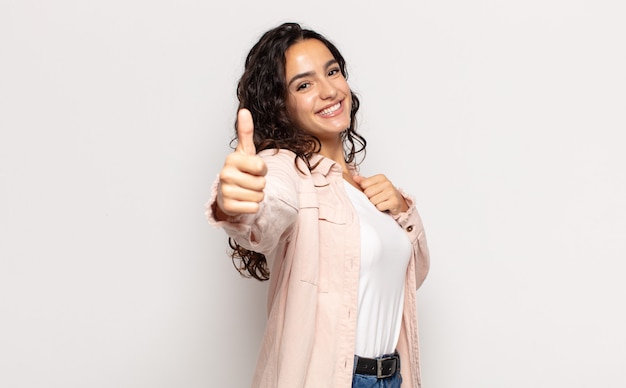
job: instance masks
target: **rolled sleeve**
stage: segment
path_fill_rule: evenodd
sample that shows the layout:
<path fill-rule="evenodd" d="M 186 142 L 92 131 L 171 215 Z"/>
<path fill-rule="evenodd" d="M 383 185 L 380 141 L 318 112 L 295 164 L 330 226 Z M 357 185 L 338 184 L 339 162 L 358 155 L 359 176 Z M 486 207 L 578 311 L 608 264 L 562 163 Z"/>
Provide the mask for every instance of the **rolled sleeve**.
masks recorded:
<path fill-rule="evenodd" d="M 416 283 L 418 289 L 424 281 L 429 271 L 430 265 L 430 255 L 423 223 L 415 205 L 415 200 L 400 189 L 398 189 L 405 199 L 408 206 L 408 210 L 393 216 L 396 221 L 406 232 L 413 246 L 414 256 L 416 260 Z"/>

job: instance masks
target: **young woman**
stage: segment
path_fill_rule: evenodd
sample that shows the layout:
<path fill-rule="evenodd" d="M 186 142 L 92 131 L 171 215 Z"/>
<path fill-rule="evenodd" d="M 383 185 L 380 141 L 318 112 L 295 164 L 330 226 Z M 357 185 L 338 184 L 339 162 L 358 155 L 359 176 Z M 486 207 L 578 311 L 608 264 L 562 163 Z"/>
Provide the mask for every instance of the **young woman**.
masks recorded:
<path fill-rule="evenodd" d="M 226 159 L 207 206 L 207 214 L 211 223 L 223 228 L 229 236 L 234 258 L 241 261 L 240 270 L 260 280 L 270 279 L 268 302 L 268 320 L 252 387 L 277 388 L 420 387 L 416 291 L 428 273 L 429 257 L 423 226 L 412 199 L 393 186 L 384 175 L 360 176 L 356 170 L 357 155 L 365 150 L 366 141 L 356 132 L 356 115 L 360 102 L 348 85 L 345 60 L 335 46 L 320 34 L 293 23 L 285 23 L 265 33 L 249 53 L 237 90 L 240 106 L 236 124 L 237 147 Z"/>

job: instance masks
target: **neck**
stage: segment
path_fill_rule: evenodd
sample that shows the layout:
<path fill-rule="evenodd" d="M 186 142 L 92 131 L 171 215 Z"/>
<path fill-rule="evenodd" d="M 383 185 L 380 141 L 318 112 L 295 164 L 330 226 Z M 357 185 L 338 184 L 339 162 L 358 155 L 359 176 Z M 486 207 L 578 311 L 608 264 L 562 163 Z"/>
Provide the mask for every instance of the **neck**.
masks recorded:
<path fill-rule="evenodd" d="M 336 134 L 336 135 L 324 138 L 318 137 L 321 143 L 320 154 L 334 160 L 338 162 L 338 159 L 343 159 L 343 143 L 340 135 Z"/>
<path fill-rule="evenodd" d="M 338 144 L 329 145 L 326 143 L 322 143 L 321 149 L 319 153 L 327 158 L 331 159 L 337 163 L 341 166 L 344 172 L 348 171 L 345 161 L 344 156 L 343 145 L 340 141 Z"/>

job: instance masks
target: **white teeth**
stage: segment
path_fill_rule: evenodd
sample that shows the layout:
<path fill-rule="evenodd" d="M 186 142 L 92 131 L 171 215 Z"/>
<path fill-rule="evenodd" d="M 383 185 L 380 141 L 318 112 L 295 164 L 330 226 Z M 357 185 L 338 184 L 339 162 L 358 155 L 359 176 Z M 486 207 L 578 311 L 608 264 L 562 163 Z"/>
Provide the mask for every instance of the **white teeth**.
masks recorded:
<path fill-rule="evenodd" d="M 336 111 L 340 108 L 341 105 L 339 101 L 338 103 L 334 105 L 319 112 L 322 115 L 328 115 Z"/>

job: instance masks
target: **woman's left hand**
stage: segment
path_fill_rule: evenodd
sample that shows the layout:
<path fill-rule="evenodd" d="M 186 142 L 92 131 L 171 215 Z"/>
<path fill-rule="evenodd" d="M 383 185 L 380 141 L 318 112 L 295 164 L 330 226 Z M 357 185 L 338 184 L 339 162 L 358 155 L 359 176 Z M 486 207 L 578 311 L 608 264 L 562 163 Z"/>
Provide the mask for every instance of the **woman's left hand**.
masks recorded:
<path fill-rule="evenodd" d="M 376 207 L 380 211 L 389 211 L 393 216 L 408 210 L 408 205 L 403 196 L 387 178 L 383 173 L 369 177 L 365 177 L 356 175 L 352 177 L 357 184 L 358 184 L 369 199 Z"/>

